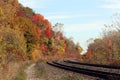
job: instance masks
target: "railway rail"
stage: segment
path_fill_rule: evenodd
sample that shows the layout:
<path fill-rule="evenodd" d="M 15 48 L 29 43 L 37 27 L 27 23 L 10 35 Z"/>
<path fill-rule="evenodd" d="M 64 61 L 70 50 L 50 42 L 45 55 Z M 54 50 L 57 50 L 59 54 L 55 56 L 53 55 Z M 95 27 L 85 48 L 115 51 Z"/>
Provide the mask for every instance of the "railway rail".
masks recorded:
<path fill-rule="evenodd" d="M 93 66 L 98 67 L 108 68 L 115 69 L 120 69 L 120 66 L 116 66 L 108 65 L 94 64 L 87 63 L 83 63 L 75 61 L 67 60 L 68 61 L 63 61 L 65 62 L 74 64 L 85 65 Z"/>
<path fill-rule="evenodd" d="M 47 64 L 60 68 L 67 70 L 73 71 L 74 72 L 81 73 L 87 75 L 96 77 L 106 80 L 120 80 L 120 69 L 115 67 L 111 68 L 113 67 L 109 67 L 106 65 L 108 67 L 105 67 L 101 65 L 97 66 L 99 65 L 95 65 L 83 64 L 78 63 L 80 62 L 68 61 L 54 61 L 50 62 L 47 62 Z"/>

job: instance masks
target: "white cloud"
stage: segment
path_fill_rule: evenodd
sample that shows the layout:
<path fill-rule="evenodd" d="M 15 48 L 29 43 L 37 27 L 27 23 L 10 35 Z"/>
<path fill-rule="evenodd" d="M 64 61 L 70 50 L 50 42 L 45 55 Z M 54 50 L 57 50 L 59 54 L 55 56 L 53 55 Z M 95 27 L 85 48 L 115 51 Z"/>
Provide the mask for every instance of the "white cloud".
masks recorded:
<path fill-rule="evenodd" d="M 102 29 L 103 27 L 104 29 L 103 23 L 86 23 L 84 24 L 75 24 L 69 25 L 65 25 L 64 30 L 66 32 L 82 32 L 80 31 L 84 32 L 91 31 L 96 31 L 97 29 L 97 31 Z"/>
<path fill-rule="evenodd" d="M 74 18 L 72 16 L 64 15 L 50 15 L 52 16 L 47 16 L 46 18 L 51 20 L 56 19 L 65 19 Z"/>
<path fill-rule="evenodd" d="M 49 15 L 44 18 L 46 18 L 50 20 L 59 19 L 70 19 L 84 17 L 93 17 L 98 15 L 92 14 L 69 14 L 71 13 L 63 14 L 65 13 L 61 14 L 57 13 L 55 14 L 49 14 Z"/>
<path fill-rule="evenodd" d="M 116 3 L 120 2 L 120 0 L 98 0 L 100 1 L 108 3 Z"/>
<path fill-rule="evenodd" d="M 120 9 L 120 3 L 112 3 L 114 4 L 110 4 L 102 5 L 101 8 L 114 9 Z"/>
<path fill-rule="evenodd" d="M 113 9 L 120 9 L 120 0 L 101 0 L 104 4 L 100 6 L 100 8 Z"/>

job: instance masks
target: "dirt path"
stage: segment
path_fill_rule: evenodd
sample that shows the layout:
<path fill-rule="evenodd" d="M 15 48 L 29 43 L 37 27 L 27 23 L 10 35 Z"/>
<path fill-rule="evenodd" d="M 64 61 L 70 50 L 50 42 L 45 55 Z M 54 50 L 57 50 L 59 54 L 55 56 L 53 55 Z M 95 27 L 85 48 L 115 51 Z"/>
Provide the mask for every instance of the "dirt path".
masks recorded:
<path fill-rule="evenodd" d="M 36 79 L 35 72 L 35 64 L 33 64 L 27 68 L 26 72 L 27 76 L 27 80 L 41 80 L 37 78 Z"/>

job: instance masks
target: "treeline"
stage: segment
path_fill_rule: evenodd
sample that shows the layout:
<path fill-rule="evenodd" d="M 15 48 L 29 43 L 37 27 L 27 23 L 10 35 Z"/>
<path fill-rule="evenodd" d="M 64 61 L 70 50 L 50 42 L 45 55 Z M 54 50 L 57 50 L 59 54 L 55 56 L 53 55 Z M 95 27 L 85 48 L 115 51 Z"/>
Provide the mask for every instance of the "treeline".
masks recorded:
<path fill-rule="evenodd" d="M 17 0 L 0 0 L 0 65 L 3 66 L 7 64 L 12 61 L 19 61 L 32 60 L 36 61 L 40 60 L 44 60 L 58 58 L 65 57 L 69 57 L 69 53 L 71 57 L 72 54 L 76 55 L 80 55 L 80 53 L 82 50 L 82 48 L 77 44 L 73 43 L 73 41 L 65 37 L 60 29 L 60 24 L 58 23 L 53 27 L 50 22 L 46 19 L 40 14 L 36 14 L 33 10 L 28 7 L 25 7 L 20 4 L 19 4 Z M 55 31 L 56 28 L 59 29 Z"/>
<path fill-rule="evenodd" d="M 103 32 L 101 38 L 98 38 L 91 41 L 91 43 L 89 43 L 87 51 L 88 52 L 84 55 L 83 56 L 81 59 L 81 61 L 89 63 L 93 63 L 104 64 L 116 65 L 120 65 L 120 28 L 118 23 L 120 22 L 117 22 L 117 26 L 115 23 L 110 26 L 105 26 L 107 27 Z"/>

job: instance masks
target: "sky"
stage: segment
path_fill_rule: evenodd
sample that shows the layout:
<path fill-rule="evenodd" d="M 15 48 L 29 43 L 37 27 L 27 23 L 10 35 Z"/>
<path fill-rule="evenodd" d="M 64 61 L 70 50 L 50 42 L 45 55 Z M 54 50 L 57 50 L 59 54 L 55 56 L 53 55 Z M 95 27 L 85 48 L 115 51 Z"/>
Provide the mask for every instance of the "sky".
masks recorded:
<path fill-rule="evenodd" d="M 61 23 L 64 24 L 63 28 L 63 32 L 66 37 L 69 38 L 73 37 L 72 38 L 75 43 L 79 43 L 83 48 L 85 52 L 86 51 L 88 43 L 86 41 L 92 38 L 94 38 L 93 39 L 101 36 L 101 33 L 104 28 L 104 24 L 111 24 L 112 22 L 113 17 L 116 13 L 120 13 L 120 0 L 19 0 L 20 3 L 26 7 L 30 7 L 31 8 L 37 13 L 38 13 L 42 14 L 45 18 L 49 20 L 53 26 L 57 23 Z"/>

